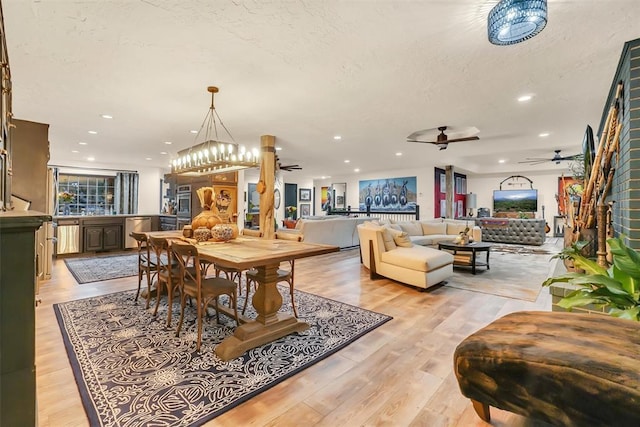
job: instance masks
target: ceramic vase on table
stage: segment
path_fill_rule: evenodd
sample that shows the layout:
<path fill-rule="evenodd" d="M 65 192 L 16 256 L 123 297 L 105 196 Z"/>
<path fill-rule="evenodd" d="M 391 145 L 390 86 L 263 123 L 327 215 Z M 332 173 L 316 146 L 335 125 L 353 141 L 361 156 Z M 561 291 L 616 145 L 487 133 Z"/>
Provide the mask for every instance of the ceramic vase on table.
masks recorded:
<path fill-rule="evenodd" d="M 216 241 L 223 242 L 233 239 L 233 228 L 228 224 L 219 224 L 214 226 L 211 230 L 211 238 Z"/>

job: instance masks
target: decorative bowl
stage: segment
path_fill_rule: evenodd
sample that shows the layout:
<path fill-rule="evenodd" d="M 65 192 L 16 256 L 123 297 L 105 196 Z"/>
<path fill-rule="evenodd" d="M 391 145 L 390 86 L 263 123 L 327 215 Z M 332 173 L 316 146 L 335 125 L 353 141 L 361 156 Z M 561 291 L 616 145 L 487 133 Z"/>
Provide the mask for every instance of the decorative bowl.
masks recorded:
<path fill-rule="evenodd" d="M 233 229 L 230 225 L 226 224 L 219 224 L 214 226 L 211 230 L 211 239 L 215 241 L 222 242 L 228 241 L 233 238 Z"/>
<path fill-rule="evenodd" d="M 198 242 L 204 242 L 210 239 L 211 237 L 211 232 L 208 228 L 204 227 L 200 227 L 193 231 L 193 235 L 194 239 Z"/>

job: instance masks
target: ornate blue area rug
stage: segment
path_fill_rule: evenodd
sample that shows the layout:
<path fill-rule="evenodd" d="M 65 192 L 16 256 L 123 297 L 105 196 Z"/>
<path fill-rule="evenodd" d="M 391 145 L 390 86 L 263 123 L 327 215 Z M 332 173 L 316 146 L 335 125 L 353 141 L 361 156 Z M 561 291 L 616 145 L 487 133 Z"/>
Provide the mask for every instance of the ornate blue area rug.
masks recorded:
<path fill-rule="evenodd" d="M 138 272 L 138 257 L 137 252 L 132 254 L 97 256 L 77 258 L 68 258 L 64 260 L 67 267 L 79 284 L 107 280 L 124 277 L 135 276 Z"/>
<path fill-rule="evenodd" d="M 179 303 L 174 304 L 172 328 L 166 328 L 167 300 L 162 300 L 157 319 L 152 316 L 153 310 L 145 310 L 143 304 L 133 304 L 134 290 L 53 305 L 86 412 L 92 426 L 198 426 L 247 400 L 334 353 L 392 318 L 388 316 L 300 291 L 295 291 L 296 303 L 300 319 L 310 324 L 310 329 L 301 333 L 295 333 L 247 352 L 241 357 L 224 362 L 215 356 L 214 347 L 233 332 L 236 322 L 221 313 L 219 325 L 212 308 L 210 317 L 204 320 L 201 353 L 196 352 L 196 333 L 195 308 L 187 307 L 181 337 L 175 337 L 175 329 L 179 316 Z M 292 313 L 287 286 L 279 288 L 283 298 L 282 311 Z M 246 313 L 249 317 L 256 317 L 251 306 Z M 240 308 L 245 300 L 242 296 L 239 302 Z"/>

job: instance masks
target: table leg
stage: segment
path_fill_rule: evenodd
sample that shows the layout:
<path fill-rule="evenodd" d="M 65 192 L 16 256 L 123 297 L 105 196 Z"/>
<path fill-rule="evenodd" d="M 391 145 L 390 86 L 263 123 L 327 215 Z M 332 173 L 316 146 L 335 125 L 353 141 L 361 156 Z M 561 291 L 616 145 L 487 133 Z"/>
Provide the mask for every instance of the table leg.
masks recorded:
<path fill-rule="evenodd" d="M 474 250 L 472 250 L 472 274 L 475 275 L 476 273 L 476 251 Z"/>
<path fill-rule="evenodd" d="M 258 314 L 257 318 L 238 327 L 232 336 L 226 338 L 215 349 L 216 355 L 225 361 L 238 357 L 248 350 L 270 342 L 294 332 L 300 332 L 309 328 L 308 324 L 288 314 L 278 313 L 282 305 L 282 297 L 277 287 L 277 274 L 278 264 L 257 267 L 258 273 L 257 277 L 258 287 L 252 299 L 252 303 Z"/>
<path fill-rule="evenodd" d="M 487 270 L 491 269 L 490 268 L 489 262 L 490 250 L 488 250 L 486 251 L 487 255 L 486 253 L 486 258 Z"/>

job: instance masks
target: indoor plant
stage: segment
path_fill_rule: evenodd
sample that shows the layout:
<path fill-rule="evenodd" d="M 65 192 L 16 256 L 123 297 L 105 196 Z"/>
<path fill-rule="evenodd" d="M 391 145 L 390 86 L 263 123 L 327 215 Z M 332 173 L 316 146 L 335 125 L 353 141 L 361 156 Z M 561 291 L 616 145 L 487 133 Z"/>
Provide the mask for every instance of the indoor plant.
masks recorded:
<path fill-rule="evenodd" d="M 572 272 L 561 276 L 548 278 L 542 286 L 548 286 L 554 283 L 563 282 L 577 286 L 577 289 L 558 302 L 558 305 L 569 310 L 574 307 L 590 305 L 590 304 L 604 306 L 612 316 L 640 321 L 640 255 L 634 250 L 625 245 L 622 237 L 607 239 L 613 259 L 613 264 L 608 269 L 599 265 L 594 261 L 585 257 L 581 253 L 583 242 L 579 242 L 565 248 L 553 258 L 568 259 L 572 260 L 576 269 L 584 270 L 584 273 Z"/>

